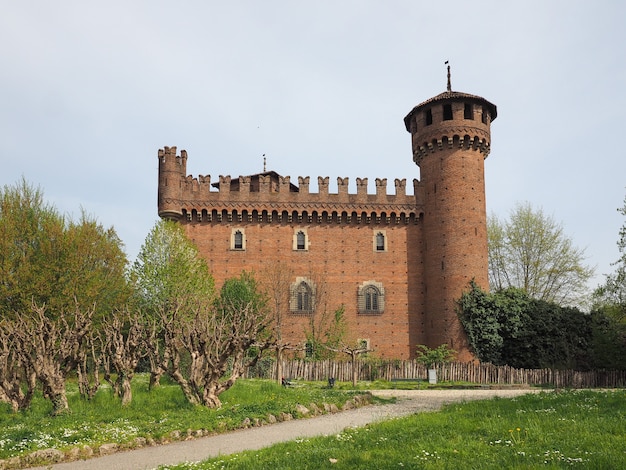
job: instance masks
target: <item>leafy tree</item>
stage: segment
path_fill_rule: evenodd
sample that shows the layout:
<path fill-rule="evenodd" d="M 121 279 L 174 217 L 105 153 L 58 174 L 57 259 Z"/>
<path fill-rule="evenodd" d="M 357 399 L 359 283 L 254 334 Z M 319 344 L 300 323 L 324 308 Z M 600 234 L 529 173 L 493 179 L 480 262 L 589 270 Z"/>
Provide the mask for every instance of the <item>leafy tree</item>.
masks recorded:
<path fill-rule="evenodd" d="M 151 371 L 150 387 L 156 386 L 164 373 L 174 373 L 174 369 L 180 368 L 180 344 L 177 335 L 182 327 L 180 322 L 187 318 L 193 318 L 199 310 L 209 308 L 216 296 L 214 282 L 206 263 L 198 254 L 197 248 L 185 235 L 182 227 L 173 221 L 159 220 L 147 236 L 131 269 L 130 276 L 134 289 L 133 305 L 142 315 L 148 335 L 147 345 Z"/>
<path fill-rule="evenodd" d="M 515 207 L 508 221 L 502 221 L 493 215 L 488 219 L 489 274 L 491 290 L 497 291 L 512 287 L 523 289 L 530 297 L 563 305 L 575 305 L 582 300 L 587 291 L 587 282 L 595 271 L 584 264 L 584 249 L 575 248 L 571 239 L 565 235 L 562 224 L 557 223 L 552 217 L 545 215 L 541 209 L 535 211 L 528 202 Z"/>
<path fill-rule="evenodd" d="M 88 382 L 84 374 L 86 349 L 92 332 L 94 319 L 106 317 L 111 310 L 124 304 L 129 292 L 125 277 L 126 259 L 121 242 L 112 228 L 106 229 L 83 212 L 79 220 L 75 221 L 58 213 L 53 206 L 45 203 L 42 191 L 34 188 L 23 179 L 18 184 L 0 189 L 0 316 L 2 320 L 2 363 L 17 368 L 13 371 L 4 367 L 1 374 L 13 388 L 6 388 L 0 396 L 21 408 L 27 406 L 35 384 L 39 381 L 46 397 L 52 399 L 55 414 L 67 411 L 67 400 L 65 396 L 65 379 L 70 372 L 78 371 L 80 388 Z M 17 390 L 22 387 L 26 390 L 22 397 Z"/>
<path fill-rule="evenodd" d="M 79 221 L 73 221 L 58 213 L 54 207 L 44 202 L 42 191 L 23 180 L 18 184 L 0 189 L 0 280 L 0 313 L 4 318 L 30 311 L 33 301 L 37 305 L 46 305 L 46 314 L 54 316 L 60 312 L 73 310 L 76 302 L 84 306 L 95 306 L 97 315 L 103 316 L 126 301 L 129 292 L 126 285 L 125 274 L 127 260 L 120 240 L 112 228 L 106 229 L 83 212 Z"/>
<path fill-rule="evenodd" d="M 597 288 L 594 292 L 594 311 L 596 315 L 603 316 L 602 320 L 597 322 L 598 328 L 595 340 L 599 347 L 604 351 L 601 355 L 603 364 L 611 364 L 620 368 L 626 367 L 626 359 L 615 361 L 619 358 L 625 358 L 626 344 L 626 223 L 620 228 L 617 245 L 621 256 L 614 264 L 616 271 L 605 276 L 605 283 Z M 623 206 L 617 210 L 626 217 L 626 198 Z"/>
<path fill-rule="evenodd" d="M 417 350 L 418 356 L 417 361 L 430 369 L 437 364 L 447 363 L 453 361 L 456 355 L 456 351 L 450 349 L 447 344 L 442 344 L 436 348 L 432 349 L 425 345 L 418 345 Z"/>
<path fill-rule="evenodd" d="M 573 307 L 562 307 L 554 303 L 531 298 L 523 290 L 512 288 L 493 293 L 487 293 L 472 282 L 469 290 L 464 293 L 458 302 L 458 311 L 460 319 L 467 333 L 471 348 L 479 360 L 499 365 L 507 364 L 514 367 L 527 368 L 544 368 L 549 367 L 586 369 L 592 367 L 593 345 L 592 317 Z"/>

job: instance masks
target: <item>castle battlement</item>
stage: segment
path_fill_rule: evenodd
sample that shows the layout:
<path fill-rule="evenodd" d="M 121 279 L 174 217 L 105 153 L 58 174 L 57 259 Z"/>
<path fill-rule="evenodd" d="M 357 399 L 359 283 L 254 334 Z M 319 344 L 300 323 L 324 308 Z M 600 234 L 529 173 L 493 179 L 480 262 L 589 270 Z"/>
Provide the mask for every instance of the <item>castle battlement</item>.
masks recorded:
<path fill-rule="evenodd" d="M 310 176 L 298 176 L 298 185 L 291 183 L 291 176 L 283 176 L 271 171 L 233 178 L 229 175 L 220 175 L 215 182 L 210 175 L 186 176 L 187 151 L 182 150 L 178 156 L 175 147 L 166 147 L 158 151 L 159 165 L 159 214 L 163 217 L 179 219 L 190 214 L 206 214 L 206 219 L 215 219 L 210 215 L 215 212 L 220 214 L 224 211 L 241 215 L 244 210 L 247 214 L 260 213 L 276 214 L 290 219 L 295 218 L 327 219 L 329 213 L 333 219 L 358 220 L 370 218 L 385 220 L 392 217 L 406 220 L 419 218 L 422 189 L 421 184 L 417 179 L 413 179 L 413 195 L 406 194 L 406 179 L 394 179 L 394 193 L 387 192 L 387 178 L 375 178 L 375 193 L 368 193 L 368 178 L 356 178 L 356 193 L 349 193 L 349 177 L 337 177 L 337 192 L 330 192 L 329 176 L 318 176 L 318 192 L 310 192 Z"/>

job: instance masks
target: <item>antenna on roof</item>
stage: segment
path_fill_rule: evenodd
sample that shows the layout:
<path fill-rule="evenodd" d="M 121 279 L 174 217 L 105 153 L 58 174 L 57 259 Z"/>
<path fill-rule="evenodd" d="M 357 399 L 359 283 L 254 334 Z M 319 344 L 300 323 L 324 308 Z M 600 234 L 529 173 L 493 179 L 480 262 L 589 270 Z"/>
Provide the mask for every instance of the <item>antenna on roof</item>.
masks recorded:
<path fill-rule="evenodd" d="M 451 77 L 449 61 L 445 61 L 445 63 L 447 66 L 447 91 L 450 92 L 451 90 Z"/>
<path fill-rule="evenodd" d="M 266 170 L 266 158 L 264 153 L 263 155 L 263 171 L 265 174 Z"/>

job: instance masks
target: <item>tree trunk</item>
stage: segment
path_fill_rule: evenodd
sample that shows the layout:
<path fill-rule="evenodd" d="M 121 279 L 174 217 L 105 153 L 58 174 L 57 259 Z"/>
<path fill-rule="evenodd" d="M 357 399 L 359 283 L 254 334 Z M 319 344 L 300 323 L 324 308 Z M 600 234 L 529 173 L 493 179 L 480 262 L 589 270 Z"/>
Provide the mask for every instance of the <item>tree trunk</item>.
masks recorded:
<path fill-rule="evenodd" d="M 283 354 L 282 346 L 279 345 L 276 349 L 276 380 L 278 384 L 282 384 L 283 374 L 282 360 Z"/>
<path fill-rule="evenodd" d="M 122 406 L 125 406 L 131 403 L 132 399 L 132 392 L 131 385 L 132 375 L 124 375 L 121 386 L 121 392 Z"/>
<path fill-rule="evenodd" d="M 222 405 L 221 401 L 218 395 L 222 391 L 217 383 L 212 383 L 204 389 L 203 398 L 203 405 L 209 408 L 214 408 L 212 409 L 220 408 Z"/>

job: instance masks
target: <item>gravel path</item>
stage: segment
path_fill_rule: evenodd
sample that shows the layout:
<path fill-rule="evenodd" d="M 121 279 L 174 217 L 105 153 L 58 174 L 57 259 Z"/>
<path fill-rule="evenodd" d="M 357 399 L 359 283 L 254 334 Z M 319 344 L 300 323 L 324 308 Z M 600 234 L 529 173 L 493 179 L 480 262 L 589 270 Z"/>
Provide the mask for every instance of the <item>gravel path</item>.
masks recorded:
<path fill-rule="evenodd" d="M 446 403 L 485 399 L 496 397 L 513 397 L 537 391 L 532 390 L 495 390 L 482 389 L 478 390 L 391 390 L 371 391 L 374 395 L 382 397 L 398 397 L 396 403 L 385 405 L 373 405 L 347 411 L 306 419 L 287 421 L 266 426 L 246 429 L 225 434 L 128 451 L 82 461 L 64 463 L 43 467 L 39 467 L 35 470 L 51 469 L 56 470 L 137 470 L 152 469 L 160 465 L 197 461 L 216 456 L 263 448 L 279 442 L 315 436 L 336 434 L 347 428 L 363 426 L 369 423 L 416 413 L 436 410 Z"/>

